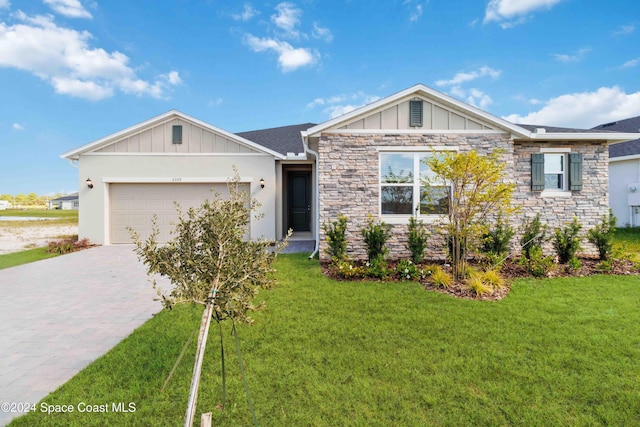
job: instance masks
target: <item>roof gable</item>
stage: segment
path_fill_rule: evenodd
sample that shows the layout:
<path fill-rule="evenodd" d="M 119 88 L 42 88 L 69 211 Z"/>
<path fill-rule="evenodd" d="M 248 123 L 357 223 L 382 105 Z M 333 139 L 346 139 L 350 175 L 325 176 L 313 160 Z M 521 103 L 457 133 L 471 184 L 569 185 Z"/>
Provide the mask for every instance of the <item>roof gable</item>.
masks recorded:
<path fill-rule="evenodd" d="M 481 110 L 421 84 L 417 84 L 407 89 L 350 112 L 313 127 L 307 131 L 307 136 L 316 136 L 324 131 L 344 129 L 368 129 L 435 130 L 471 130 L 475 131 L 490 130 L 497 130 L 512 133 L 518 136 L 523 137 L 529 134 L 527 130 Z M 424 121 L 422 127 L 409 127 L 408 105 L 411 100 L 423 100 Z"/>
<path fill-rule="evenodd" d="M 90 153 L 243 153 L 268 154 L 278 158 L 283 158 L 281 154 L 242 137 L 228 132 L 174 110 L 166 113 L 65 153 L 60 157 L 77 160 L 80 155 Z M 182 143 L 174 144 L 172 140 L 172 126 L 182 126 Z"/>

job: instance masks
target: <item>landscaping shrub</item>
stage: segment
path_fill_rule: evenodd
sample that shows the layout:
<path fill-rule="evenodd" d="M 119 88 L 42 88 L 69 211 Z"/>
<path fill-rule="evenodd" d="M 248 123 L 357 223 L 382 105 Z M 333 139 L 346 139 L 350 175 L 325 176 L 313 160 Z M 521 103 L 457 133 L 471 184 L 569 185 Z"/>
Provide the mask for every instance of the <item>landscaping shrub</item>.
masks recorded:
<path fill-rule="evenodd" d="M 378 254 L 367 262 L 366 274 L 367 276 L 376 278 L 383 279 L 387 278 L 393 271 L 389 269 L 388 264 L 383 254 Z"/>
<path fill-rule="evenodd" d="M 85 249 L 92 246 L 88 239 L 84 239 L 78 240 L 74 238 L 70 238 L 57 241 L 49 242 L 47 250 L 48 253 L 65 254 Z"/>
<path fill-rule="evenodd" d="M 523 225 L 523 232 L 520 241 L 522 249 L 522 254 L 525 258 L 530 259 L 532 251 L 539 252 L 533 248 L 539 248 L 542 254 L 542 246 L 546 239 L 547 226 L 542 224 L 540 220 L 540 214 L 538 213 L 533 220 L 525 222 Z"/>
<path fill-rule="evenodd" d="M 587 240 L 595 246 L 597 247 L 600 260 L 609 260 L 611 257 L 613 249 L 613 243 L 615 236 L 617 219 L 610 208 L 609 213 L 602 216 L 602 222 L 591 229 L 587 233 Z"/>
<path fill-rule="evenodd" d="M 411 253 L 412 260 L 415 265 L 421 263 L 424 257 L 424 253 L 427 247 L 428 234 L 425 229 L 424 224 L 421 220 L 416 220 L 413 216 L 409 220 L 409 224 L 408 228 L 409 232 L 408 241 L 408 248 Z"/>
<path fill-rule="evenodd" d="M 476 295 L 481 296 L 490 293 L 493 289 L 485 283 L 480 276 L 475 275 L 467 279 L 467 285 Z"/>
<path fill-rule="evenodd" d="M 581 261 L 577 257 L 573 256 L 575 257 L 570 258 L 567 264 L 570 269 L 575 271 L 580 269 L 582 265 Z"/>
<path fill-rule="evenodd" d="M 334 258 L 331 264 L 331 267 L 337 275 L 346 279 L 353 279 L 366 277 L 367 273 L 365 269 L 361 266 L 356 265 L 349 259 L 346 256 L 342 258 Z"/>
<path fill-rule="evenodd" d="M 509 243 L 511 239 L 515 234 L 515 230 L 511 227 L 509 223 L 504 220 L 501 214 L 499 214 L 493 227 L 482 236 L 482 240 L 481 251 L 486 254 L 493 264 L 498 264 L 505 259 L 509 252 Z"/>
<path fill-rule="evenodd" d="M 345 235 L 347 226 L 347 217 L 343 215 L 339 215 L 336 221 L 328 223 L 323 223 L 322 227 L 325 233 L 328 244 L 327 252 L 332 259 L 342 259 L 346 257 L 346 239 Z"/>
<path fill-rule="evenodd" d="M 535 277 L 542 277 L 547 275 L 551 270 L 554 264 L 553 258 L 549 256 L 544 256 L 541 246 L 534 246 L 529 249 L 529 257 L 521 257 L 521 264 L 527 269 L 528 273 Z"/>
<path fill-rule="evenodd" d="M 489 286 L 494 290 L 500 289 L 505 286 L 505 282 L 504 278 L 500 275 L 498 271 L 490 269 L 482 272 L 480 276 L 483 282 Z"/>
<path fill-rule="evenodd" d="M 422 276 L 422 272 L 418 268 L 412 261 L 408 260 L 401 260 L 398 264 L 396 268 L 396 272 L 401 279 L 402 280 L 417 280 Z"/>
<path fill-rule="evenodd" d="M 387 250 L 385 246 L 386 242 L 391 236 L 391 226 L 380 220 L 376 220 L 370 215 L 369 215 L 366 226 L 361 229 L 362 235 L 367 246 L 367 253 L 370 264 L 371 263 L 380 256 L 384 257 L 387 253 Z"/>
<path fill-rule="evenodd" d="M 445 272 L 442 268 L 438 266 L 434 266 L 431 270 L 431 277 L 430 275 L 432 281 L 435 286 L 444 288 L 448 288 L 452 285 L 453 281 L 452 276 Z"/>
<path fill-rule="evenodd" d="M 582 225 L 578 222 L 577 217 L 574 217 L 571 223 L 562 228 L 559 228 L 555 230 L 552 242 L 560 263 L 565 264 L 569 262 L 576 254 L 580 249 L 580 245 L 581 239 L 579 235 Z"/>

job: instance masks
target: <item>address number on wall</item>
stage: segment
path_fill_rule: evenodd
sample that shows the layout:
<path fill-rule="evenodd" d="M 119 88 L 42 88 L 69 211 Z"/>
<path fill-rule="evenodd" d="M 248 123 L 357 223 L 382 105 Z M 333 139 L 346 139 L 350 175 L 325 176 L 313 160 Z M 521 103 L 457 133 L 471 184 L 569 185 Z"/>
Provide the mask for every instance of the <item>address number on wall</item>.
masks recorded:
<path fill-rule="evenodd" d="M 182 178 L 180 177 L 172 177 L 171 180 L 173 182 L 181 182 L 182 180 Z"/>

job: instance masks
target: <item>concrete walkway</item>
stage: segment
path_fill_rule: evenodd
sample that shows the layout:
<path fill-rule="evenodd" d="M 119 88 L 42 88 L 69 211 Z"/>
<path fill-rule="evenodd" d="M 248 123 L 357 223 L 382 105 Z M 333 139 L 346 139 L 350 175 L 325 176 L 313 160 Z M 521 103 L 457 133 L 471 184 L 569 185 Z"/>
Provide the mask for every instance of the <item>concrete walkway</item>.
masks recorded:
<path fill-rule="evenodd" d="M 97 247 L 75 253 L 7 269 L 0 270 L 0 403 L 37 403 L 111 348 L 160 310 L 162 305 L 153 299 L 157 296 L 148 280 L 143 264 L 138 261 L 131 245 Z M 4 405 L 0 410 L 0 426 L 21 414 L 8 412 Z M 168 289 L 168 282 L 158 280 L 164 289 Z"/>

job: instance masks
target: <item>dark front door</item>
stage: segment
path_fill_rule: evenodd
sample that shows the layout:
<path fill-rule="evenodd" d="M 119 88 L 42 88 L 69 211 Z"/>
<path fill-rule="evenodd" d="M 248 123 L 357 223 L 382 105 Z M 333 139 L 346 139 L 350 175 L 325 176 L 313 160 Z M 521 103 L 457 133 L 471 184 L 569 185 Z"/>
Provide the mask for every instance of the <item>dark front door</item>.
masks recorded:
<path fill-rule="evenodd" d="M 310 179 L 311 177 L 310 172 L 289 172 L 288 177 L 288 227 L 296 231 L 310 231 L 310 226 L 311 208 L 310 210 L 311 198 Z"/>

